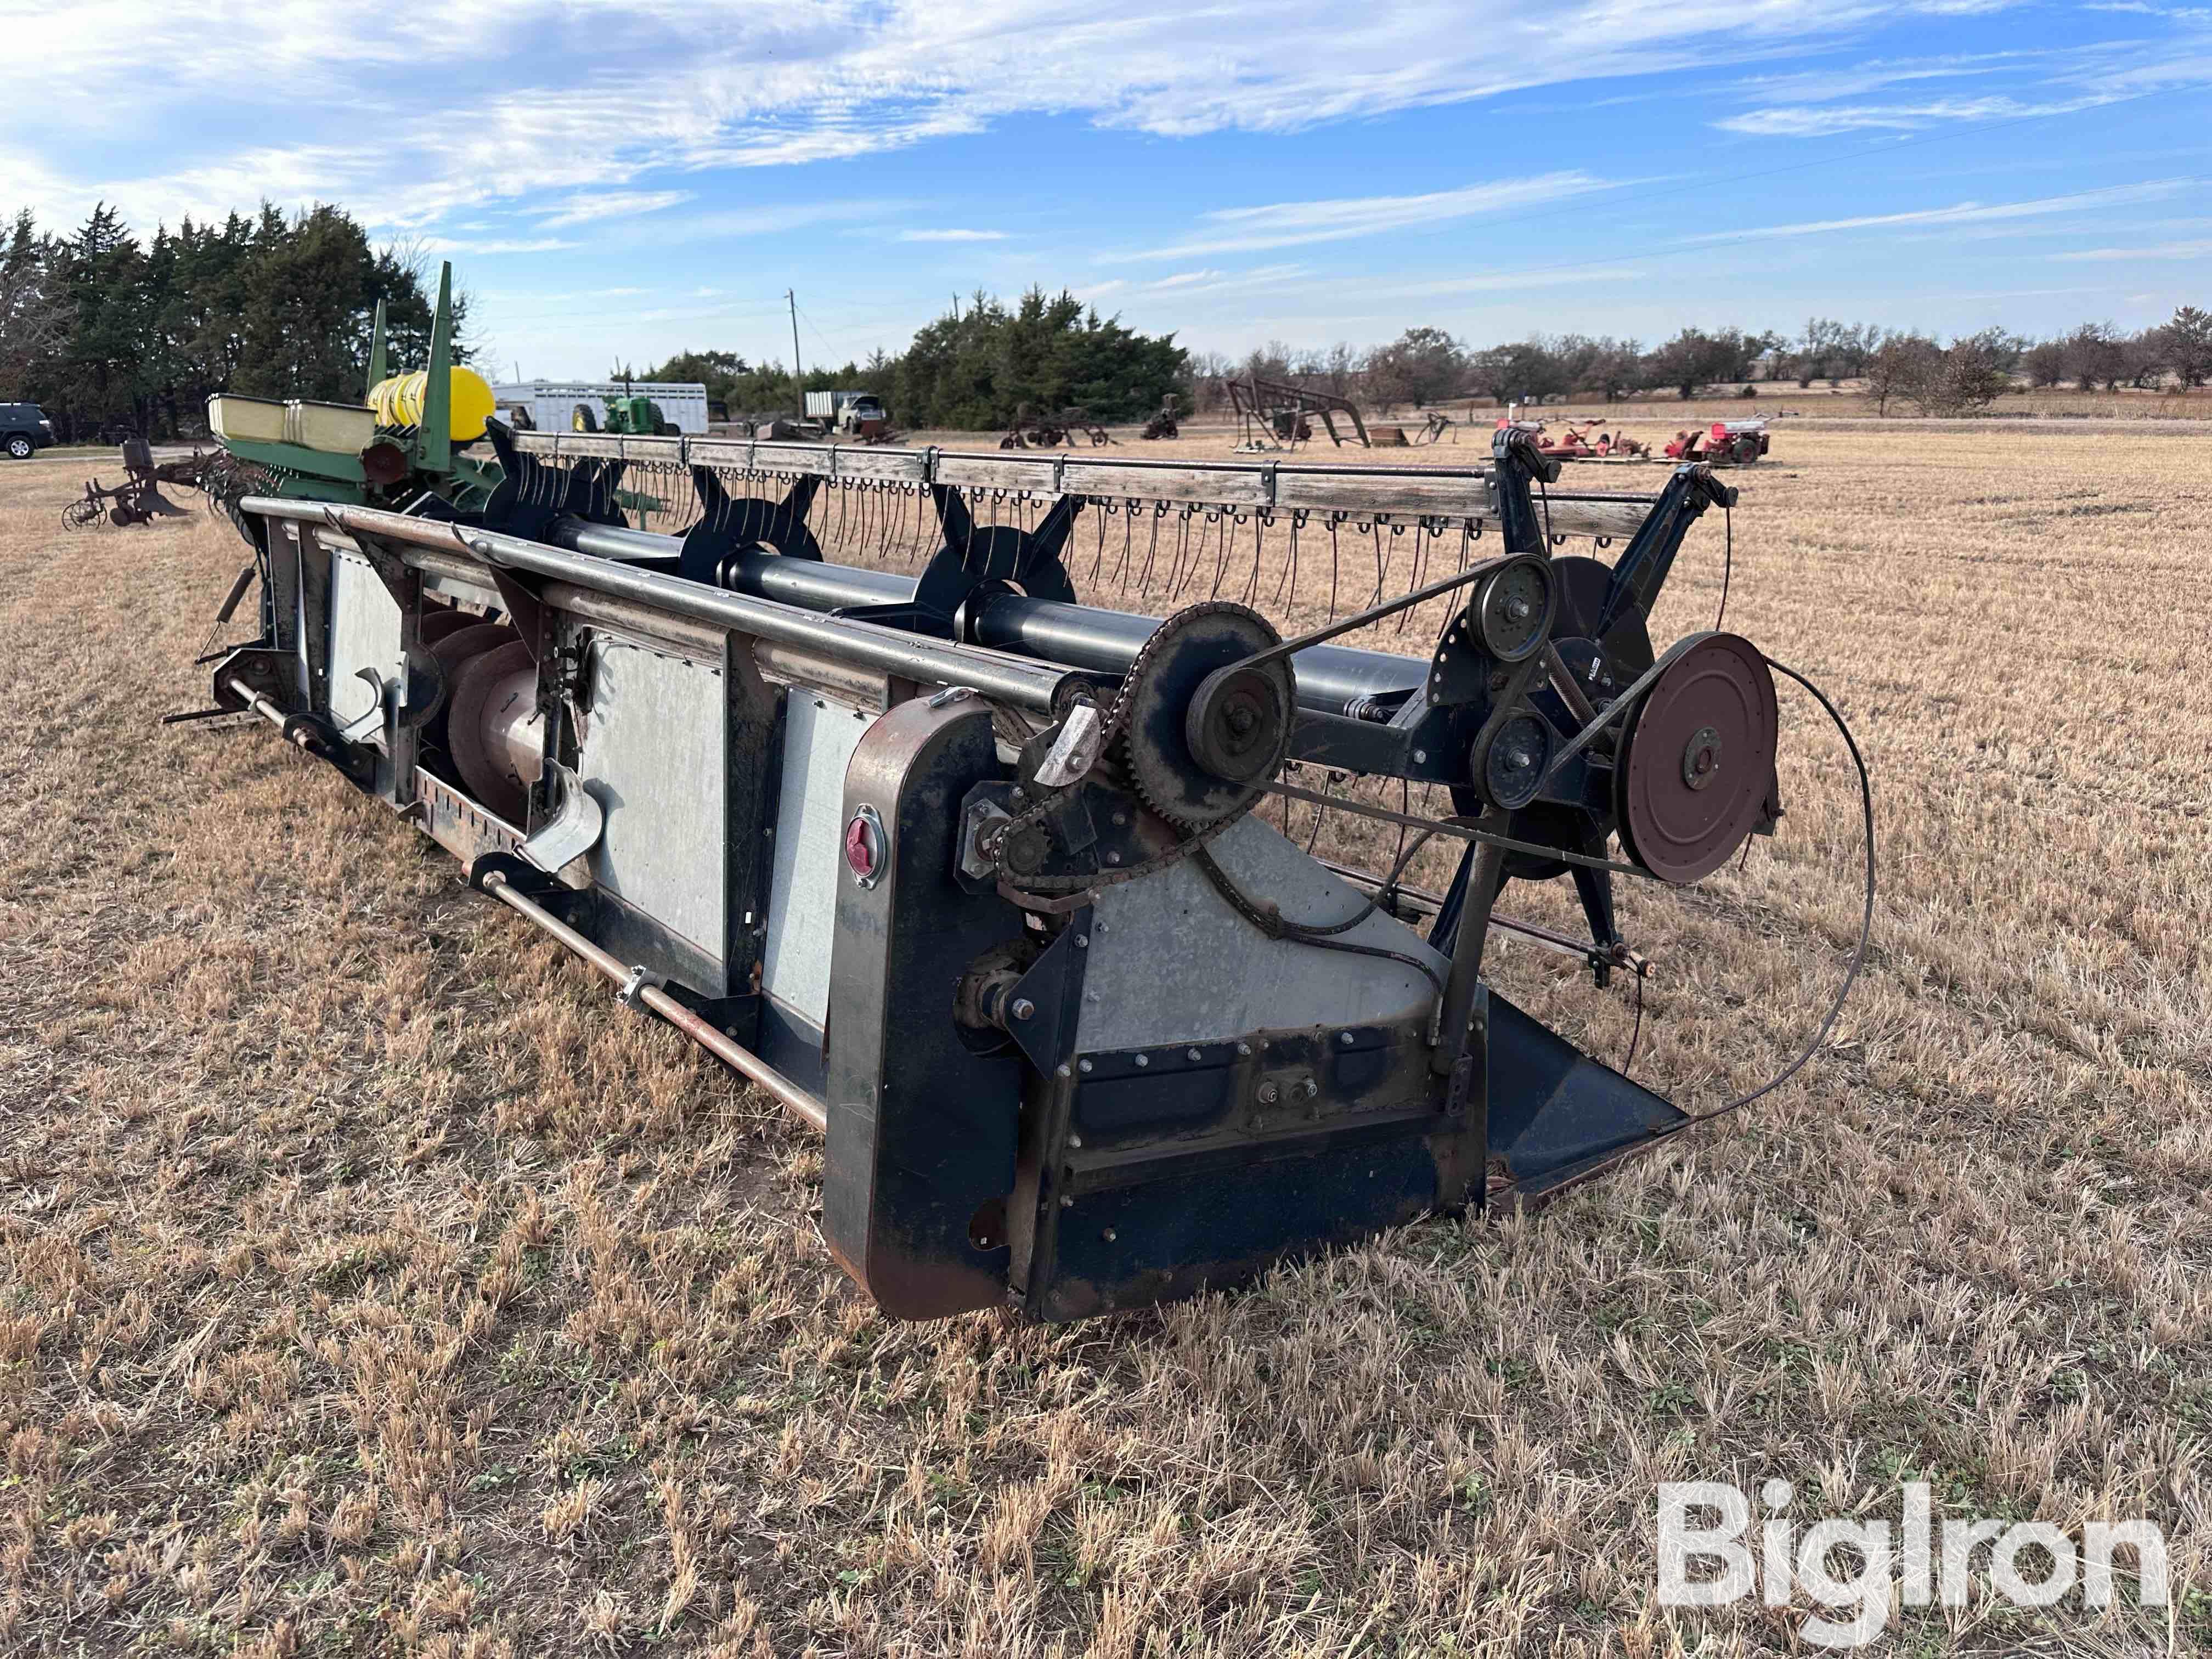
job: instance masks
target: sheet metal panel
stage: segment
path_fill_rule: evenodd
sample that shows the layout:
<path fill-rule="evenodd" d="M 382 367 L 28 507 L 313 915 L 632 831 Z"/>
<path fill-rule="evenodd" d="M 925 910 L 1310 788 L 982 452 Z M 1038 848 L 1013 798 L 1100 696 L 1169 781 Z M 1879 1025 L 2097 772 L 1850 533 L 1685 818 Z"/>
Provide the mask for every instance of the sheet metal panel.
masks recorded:
<path fill-rule="evenodd" d="M 366 682 L 356 678 L 360 668 L 371 668 L 386 681 L 398 674 L 399 664 L 399 611 L 386 586 L 366 561 L 356 554 L 334 550 L 331 595 L 330 713 L 341 726 L 352 721 L 378 706 L 379 697 Z"/>
<path fill-rule="evenodd" d="M 865 710 L 794 686 L 787 696 L 781 787 L 762 982 L 763 990 L 820 1029 L 826 1020 L 842 852 L 842 805 L 846 775 L 853 753 L 873 720 Z"/>
<path fill-rule="evenodd" d="M 605 810 L 604 835 L 590 857 L 592 878 L 632 907 L 719 963 L 726 952 L 725 691 L 720 665 L 695 662 L 603 634 L 595 636 L 590 669 L 590 698 L 577 769 L 581 781 Z"/>
<path fill-rule="evenodd" d="M 1076 1046 L 1085 1054 L 1208 1042 L 1260 1030 L 1394 1023 L 1429 1004 L 1436 994 L 1430 981 L 1412 967 L 1382 958 L 1318 950 L 1293 941 L 1268 939 L 1235 912 L 1194 863 L 1187 859 L 1154 875 L 1103 888 L 1097 895 Z M 1287 919 L 1313 925 L 1332 925 L 1356 913 L 1367 900 L 1253 814 L 1244 817 L 1209 844 L 1217 863 L 1255 900 L 1275 902 Z M 1377 912 L 1340 937 L 1346 942 L 1382 946 L 1426 962 L 1441 975 L 1449 964 L 1412 930 Z"/>

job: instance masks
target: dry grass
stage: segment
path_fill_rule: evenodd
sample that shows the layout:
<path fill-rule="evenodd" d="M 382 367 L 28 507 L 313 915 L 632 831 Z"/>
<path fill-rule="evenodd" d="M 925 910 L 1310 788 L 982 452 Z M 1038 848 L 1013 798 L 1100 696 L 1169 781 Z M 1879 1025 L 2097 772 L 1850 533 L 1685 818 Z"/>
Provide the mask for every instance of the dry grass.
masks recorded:
<path fill-rule="evenodd" d="M 1531 1218 L 1419 1226 L 1225 1297 L 1054 1331 L 994 1315 L 898 1328 L 847 1290 L 815 1231 L 818 1146 L 507 916 L 463 891 L 443 854 L 260 731 L 161 730 L 153 718 L 204 696 L 188 660 L 240 554 L 212 520 L 65 538 L 54 517 L 82 465 L 48 461 L 0 470 L 0 1650 L 506 1653 L 1716 1654 L 1797 1651 L 1805 1607 L 1671 1613 L 1653 1605 L 1652 1486 L 1663 1478 L 1792 1479 L 1802 1513 L 1894 1512 L 1896 1481 L 1920 1473 L 1948 1512 L 2081 1520 L 2148 1513 L 2173 1544 L 2177 1613 L 1912 1612 L 1895 1629 L 1906 1652 L 2186 1652 L 2212 1642 L 2203 1449 L 2212 1430 L 2212 583 L 2207 441 L 1968 431 L 1899 448 L 1808 428 L 1744 485 L 1729 622 L 1840 696 L 1878 771 L 1885 884 L 1870 973 L 1820 1064 L 1751 1114 Z M 1698 1104 L 1754 1083 L 1800 1040 L 1853 936 L 1856 813 L 1838 746 L 1792 708 L 1782 836 L 1692 896 L 1634 891 L 1626 923 L 1656 961 L 1637 1075 Z M 1509 947 L 1498 968 L 1511 991 L 1617 1060 L 1630 1005 Z M 1662 637 L 1708 621 L 1717 593 L 1717 536 L 1700 531 L 1676 576 Z"/>

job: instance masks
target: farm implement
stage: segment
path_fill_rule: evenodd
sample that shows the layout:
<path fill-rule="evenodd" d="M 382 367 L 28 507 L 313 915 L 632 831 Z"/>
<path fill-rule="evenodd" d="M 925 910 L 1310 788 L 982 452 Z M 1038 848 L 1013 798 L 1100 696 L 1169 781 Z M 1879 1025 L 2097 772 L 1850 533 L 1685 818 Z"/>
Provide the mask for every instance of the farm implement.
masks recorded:
<path fill-rule="evenodd" d="M 1717 421 L 1706 428 L 1680 431 L 1664 447 L 1664 456 L 1670 459 L 1702 462 L 1717 466 L 1741 466 L 1754 465 L 1769 453 L 1771 437 L 1764 419 Z"/>
<path fill-rule="evenodd" d="M 198 453 L 156 464 L 144 440 L 131 437 L 120 445 L 120 459 L 126 477 L 120 485 L 105 486 L 95 477 L 86 482 L 82 496 L 64 508 L 64 525 L 71 529 L 86 529 L 105 522 L 120 527 L 148 524 L 159 516 L 183 516 L 187 510 L 163 495 L 161 486 L 207 488 L 211 458 Z"/>
<path fill-rule="evenodd" d="M 1255 452 L 1292 446 L 1312 439 L 1316 418 L 1335 447 L 1347 442 L 1346 430 L 1361 447 L 1373 447 L 1371 436 L 1357 404 L 1350 398 L 1249 374 L 1225 382 L 1240 436 L 1237 450 Z M 1338 421 L 1346 422 L 1346 432 L 1339 430 Z"/>
<path fill-rule="evenodd" d="M 1615 920 L 1615 878 L 1693 884 L 1778 823 L 1777 687 L 1767 659 L 1738 635 L 1704 630 L 1655 649 L 1647 623 L 1686 532 L 1734 494 L 1699 465 L 1680 467 L 1656 495 L 1568 491 L 1523 431 L 1496 434 L 1489 467 L 1448 470 L 1204 465 L 714 440 L 501 432 L 497 483 L 472 506 L 427 489 L 393 507 L 269 491 L 236 503 L 259 582 L 258 635 L 214 659 L 215 708 L 258 717 L 459 857 L 472 885 L 592 964 L 624 1004 L 664 1018 L 826 1136 L 821 1230 L 836 1257 L 889 1315 L 922 1319 L 1000 1304 L 1060 1321 L 1183 1297 L 1424 1215 L 1553 1194 L 1701 1121 L 1548 1030 L 1485 979 L 1486 943 L 1509 934 L 1607 979 L 1647 969 Z M 1263 611 L 1371 550 L 1360 599 L 1279 629 Z M 677 534 L 634 525 L 603 488 L 613 467 L 696 504 Z M 1567 877 L 1587 938 L 1505 915 L 1502 891 Z M 1361 826 L 1383 851 L 1365 867 L 1285 830 L 1293 809 Z M 1406 884 L 1422 848 L 1455 850 L 1439 892 Z M 1572 537 L 1625 544 L 1614 559 L 1560 550 Z M 1166 615 L 1085 601 L 1108 592 Z"/>

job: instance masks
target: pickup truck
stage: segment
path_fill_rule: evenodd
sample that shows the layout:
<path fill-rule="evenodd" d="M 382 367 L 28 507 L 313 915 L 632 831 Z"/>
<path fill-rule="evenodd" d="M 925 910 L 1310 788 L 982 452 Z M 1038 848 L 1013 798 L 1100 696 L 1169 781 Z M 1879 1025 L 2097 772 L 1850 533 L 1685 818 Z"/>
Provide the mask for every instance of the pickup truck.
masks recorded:
<path fill-rule="evenodd" d="M 38 449 L 56 442 L 55 429 L 37 404 L 27 403 L 0 403 L 0 447 L 9 457 L 20 460 L 31 459 Z"/>

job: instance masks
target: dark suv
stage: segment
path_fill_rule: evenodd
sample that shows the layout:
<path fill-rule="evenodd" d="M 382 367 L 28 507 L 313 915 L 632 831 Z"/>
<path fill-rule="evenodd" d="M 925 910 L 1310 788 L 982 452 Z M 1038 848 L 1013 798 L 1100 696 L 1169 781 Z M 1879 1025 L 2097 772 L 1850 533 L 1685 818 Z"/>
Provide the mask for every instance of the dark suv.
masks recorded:
<path fill-rule="evenodd" d="M 53 444 L 57 438 L 52 423 L 34 403 L 0 403 L 0 448 L 15 459 L 29 460 L 39 448 Z"/>

